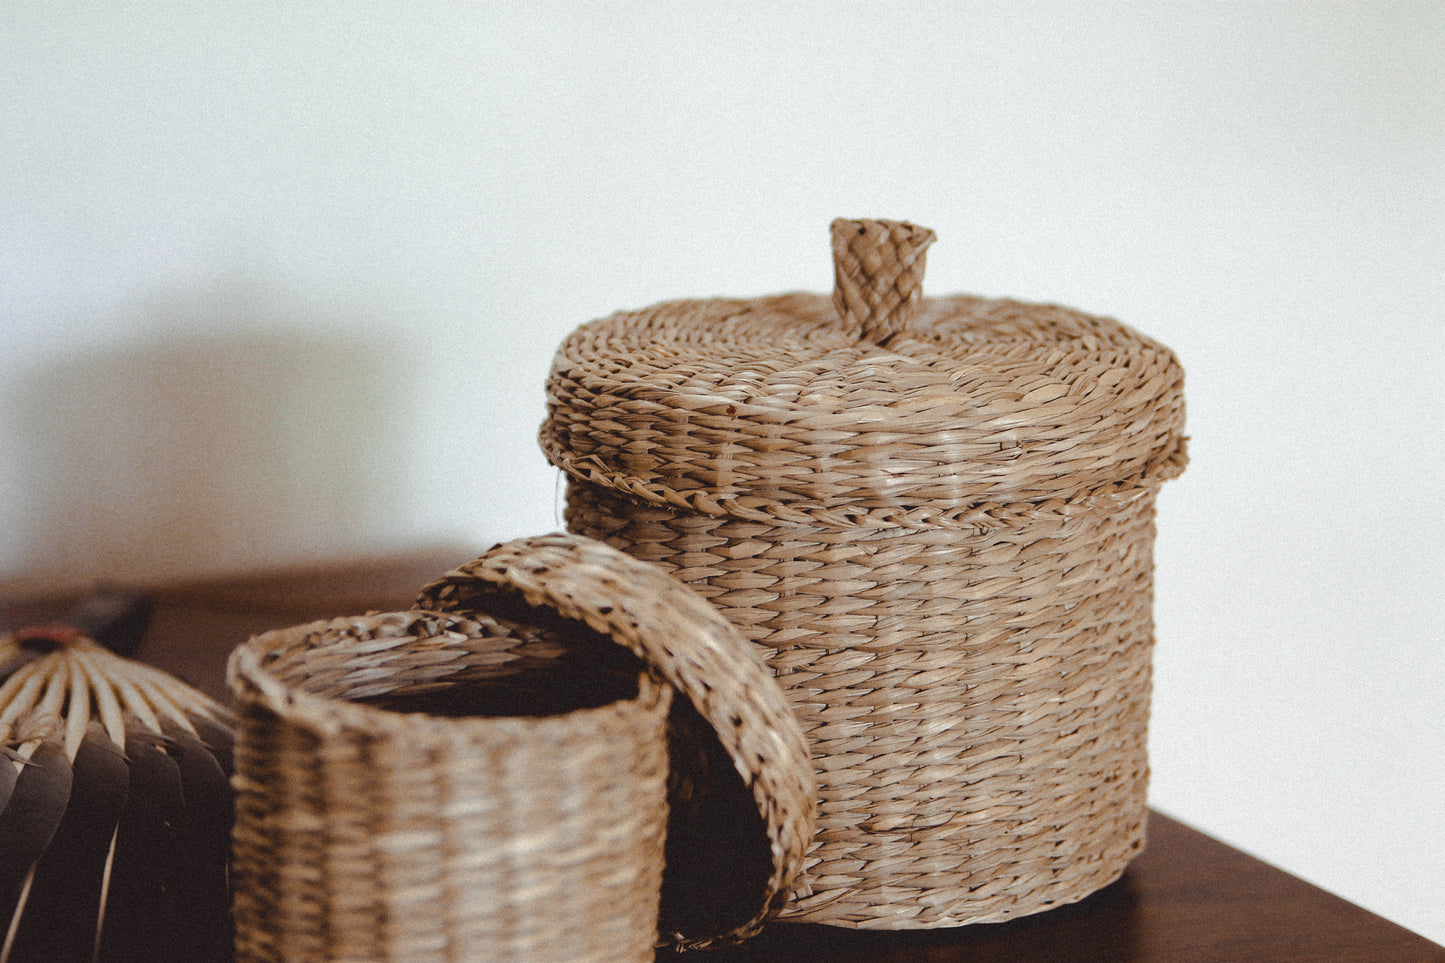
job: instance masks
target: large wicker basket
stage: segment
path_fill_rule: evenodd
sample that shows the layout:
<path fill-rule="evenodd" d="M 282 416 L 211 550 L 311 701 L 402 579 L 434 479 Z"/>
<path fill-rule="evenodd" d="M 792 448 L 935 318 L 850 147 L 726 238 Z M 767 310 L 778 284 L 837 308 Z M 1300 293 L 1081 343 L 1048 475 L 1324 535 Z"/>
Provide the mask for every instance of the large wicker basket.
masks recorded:
<path fill-rule="evenodd" d="M 433 608 L 332 620 L 259 635 L 234 652 L 229 670 L 239 716 L 236 750 L 237 816 L 233 850 L 239 961 L 651 961 L 664 909 L 662 942 L 681 947 L 742 940 L 778 912 L 797 874 L 812 826 L 813 786 L 804 740 L 776 684 L 742 638 L 712 608 L 659 570 L 596 543 L 565 535 L 508 542 L 426 589 Z M 710 862 L 688 815 L 719 804 L 732 815 L 705 840 L 726 855 Z M 699 857 L 671 884 L 688 899 L 664 892 L 664 858 Z M 699 905 L 687 884 L 708 879 L 719 897 Z M 722 771 L 707 766 L 710 746 L 721 747 Z"/>
<path fill-rule="evenodd" d="M 567 475 L 567 527 L 668 567 L 760 645 L 808 735 L 820 785 L 817 830 L 788 918 L 857 927 L 912 928 L 1001 920 L 1080 899 L 1118 877 L 1144 843 L 1152 625 L 1152 549 L 1157 488 L 1184 468 L 1182 371 L 1169 349 L 1118 323 L 1061 307 L 964 296 L 925 299 L 920 291 L 929 230 L 898 222 L 840 221 L 834 223 L 835 294 L 673 302 L 584 324 L 561 345 L 551 374 L 542 446 Z"/>

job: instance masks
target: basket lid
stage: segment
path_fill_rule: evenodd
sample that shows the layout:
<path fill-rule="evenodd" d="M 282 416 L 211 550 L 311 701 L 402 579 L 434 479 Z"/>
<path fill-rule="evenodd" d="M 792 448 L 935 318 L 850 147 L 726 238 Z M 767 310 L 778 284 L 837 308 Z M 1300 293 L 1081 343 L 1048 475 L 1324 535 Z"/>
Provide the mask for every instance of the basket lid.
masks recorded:
<path fill-rule="evenodd" d="M 634 652 L 686 699 L 675 699 L 670 720 L 673 770 L 660 932 L 666 941 L 683 950 L 740 941 L 756 933 L 785 904 L 812 838 L 815 804 L 813 770 L 803 734 L 782 690 L 748 642 L 710 604 L 659 567 L 582 536 L 554 534 L 506 542 L 423 588 L 415 607 L 439 612 L 476 613 L 538 625 L 554 619 L 582 622 Z"/>
<path fill-rule="evenodd" d="M 548 381 L 548 415 L 540 437 L 548 458 L 571 475 L 649 501 L 714 514 L 775 517 L 820 512 L 919 518 L 956 517 L 991 506 L 1077 498 L 1101 491 L 1135 488 L 1176 476 L 1185 466 L 1183 371 L 1169 348 L 1117 322 L 1060 306 L 963 295 L 923 297 L 924 254 L 935 233 L 905 222 L 839 219 L 833 223 L 834 296 L 798 293 L 748 300 L 678 300 L 585 323 L 562 342 Z"/>

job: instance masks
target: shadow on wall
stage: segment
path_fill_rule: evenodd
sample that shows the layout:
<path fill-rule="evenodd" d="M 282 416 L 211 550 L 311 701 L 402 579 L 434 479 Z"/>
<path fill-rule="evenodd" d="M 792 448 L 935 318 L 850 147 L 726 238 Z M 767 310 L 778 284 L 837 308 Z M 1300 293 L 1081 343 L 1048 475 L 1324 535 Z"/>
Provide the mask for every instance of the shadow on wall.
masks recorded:
<path fill-rule="evenodd" d="M 407 403 L 402 351 L 340 327 L 330 318 L 306 318 L 279 310 L 254 292 L 232 289 L 166 305 L 136 323 L 147 334 L 133 343 L 61 359 L 20 377 L 9 405 L 19 457 L 24 528 L 21 579 L 71 586 L 93 581 L 166 580 L 355 555 L 404 529 Z"/>

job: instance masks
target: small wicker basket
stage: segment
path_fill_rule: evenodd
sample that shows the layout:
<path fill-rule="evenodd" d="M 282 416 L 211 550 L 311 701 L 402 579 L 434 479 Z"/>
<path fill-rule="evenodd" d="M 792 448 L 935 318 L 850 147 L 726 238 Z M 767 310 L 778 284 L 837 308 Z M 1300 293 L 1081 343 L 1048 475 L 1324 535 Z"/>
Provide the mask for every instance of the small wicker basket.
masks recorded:
<path fill-rule="evenodd" d="M 567 527 L 671 569 L 760 645 L 802 722 L 817 766 L 819 805 L 816 836 L 787 918 L 856 927 L 915 928 L 1001 920 L 1077 900 L 1118 877 L 1143 844 L 1148 769 L 1145 743 L 1150 688 L 1153 518 L 1158 487 L 1185 467 L 1183 373 L 1169 349 L 1119 324 L 1061 307 L 964 296 L 923 298 L 922 274 L 932 231 L 900 222 L 834 222 L 835 295 L 671 302 L 585 324 L 564 341 L 553 364 L 541 441 L 548 458 L 567 473 Z"/>
<path fill-rule="evenodd" d="M 424 590 L 431 608 L 326 621 L 256 636 L 233 654 L 228 672 L 238 708 L 234 864 L 237 958 L 241 961 L 652 961 L 664 896 L 664 856 L 675 853 L 670 829 L 715 793 L 734 816 L 711 842 L 751 856 L 736 876 L 716 881 L 725 901 L 686 906 L 664 922 L 664 941 L 681 947 L 735 941 L 752 934 L 779 910 L 798 872 L 811 831 L 814 790 L 804 741 L 780 691 L 744 640 L 709 606 L 660 570 L 583 539 L 562 535 L 506 543 Z M 711 746 L 722 746 L 723 770 L 681 766 Z M 712 876 L 714 865 L 690 865 L 681 884 Z"/>

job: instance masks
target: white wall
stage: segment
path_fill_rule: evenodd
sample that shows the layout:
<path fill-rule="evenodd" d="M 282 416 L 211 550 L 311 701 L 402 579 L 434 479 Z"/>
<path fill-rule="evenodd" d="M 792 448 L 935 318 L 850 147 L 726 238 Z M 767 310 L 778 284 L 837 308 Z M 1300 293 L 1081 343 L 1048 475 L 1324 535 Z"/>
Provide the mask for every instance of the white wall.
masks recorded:
<path fill-rule="evenodd" d="M 0 578 L 69 581 L 195 574 L 458 540 L 470 546 L 558 527 L 556 479 L 534 445 L 550 351 L 587 318 L 672 297 L 829 288 L 827 222 L 836 215 L 905 217 L 937 229 L 928 288 L 1052 300 L 1119 317 L 1174 346 L 1188 367 L 1194 465 L 1163 497 L 1158 557 L 1158 674 L 1153 742 L 1155 805 L 1445 943 L 1445 602 L 1441 371 L 1445 369 L 1445 6 L 1431 2 L 1076 4 L 1062 2 L 95 4 L 5 1 L 0 13 Z"/>

